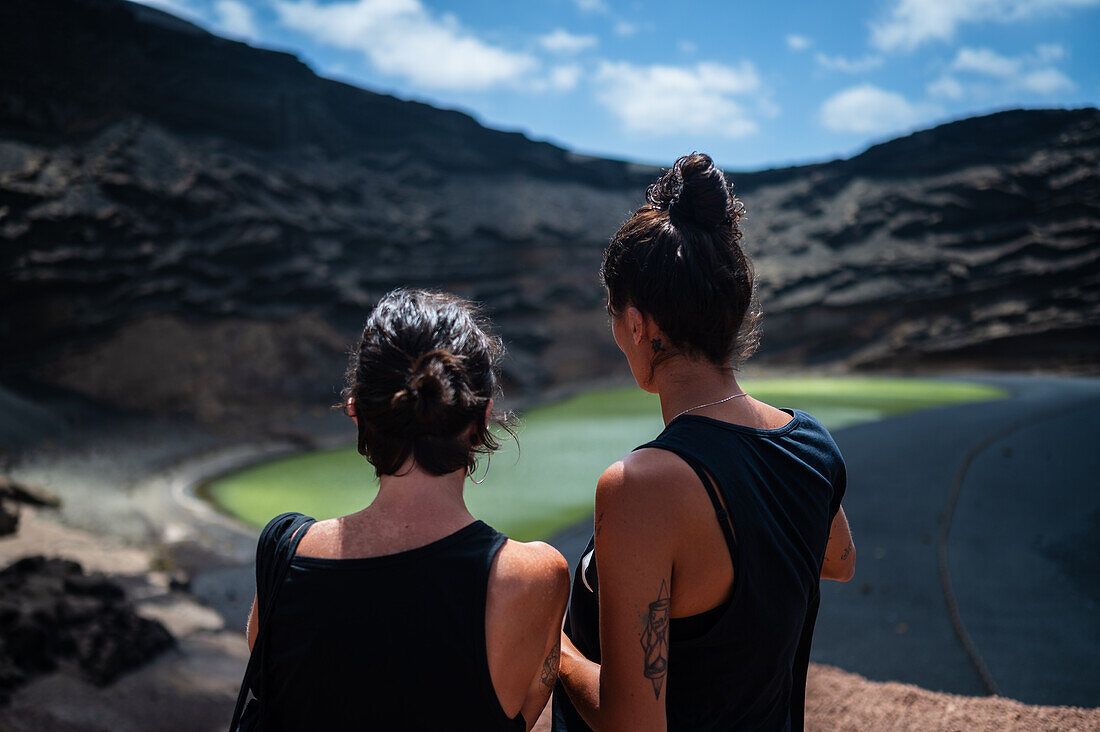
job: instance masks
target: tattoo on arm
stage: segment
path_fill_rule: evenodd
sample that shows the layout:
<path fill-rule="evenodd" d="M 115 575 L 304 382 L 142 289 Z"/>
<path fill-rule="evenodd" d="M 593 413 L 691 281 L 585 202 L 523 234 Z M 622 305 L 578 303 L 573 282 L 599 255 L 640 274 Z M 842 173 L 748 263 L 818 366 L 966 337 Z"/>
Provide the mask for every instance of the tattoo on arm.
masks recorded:
<path fill-rule="evenodd" d="M 602 523 L 604 516 L 603 512 L 601 512 L 596 516 L 595 521 L 594 532 L 595 536 L 599 536 L 601 532 L 602 527 Z"/>
<path fill-rule="evenodd" d="M 661 338 L 655 338 L 651 339 L 651 348 L 655 354 L 657 353 L 666 351 Z"/>
<path fill-rule="evenodd" d="M 560 637 L 558 641 L 544 660 L 541 671 L 540 678 L 540 682 L 549 689 L 555 685 L 558 674 L 560 663 Z"/>
<path fill-rule="evenodd" d="M 668 630 L 670 611 L 670 598 L 666 582 L 662 580 L 657 600 L 649 604 L 648 614 L 645 627 L 642 632 L 640 641 L 645 654 L 644 675 L 651 680 L 656 698 L 659 698 L 668 669 Z"/>
<path fill-rule="evenodd" d="M 851 540 L 848 545 L 842 553 L 840 557 L 842 561 L 847 559 L 853 547 Z"/>

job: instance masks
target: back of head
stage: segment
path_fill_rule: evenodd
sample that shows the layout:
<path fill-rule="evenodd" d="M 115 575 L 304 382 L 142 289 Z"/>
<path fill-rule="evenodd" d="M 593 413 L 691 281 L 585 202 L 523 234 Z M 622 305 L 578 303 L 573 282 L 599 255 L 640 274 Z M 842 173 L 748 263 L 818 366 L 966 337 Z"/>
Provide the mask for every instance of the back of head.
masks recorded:
<path fill-rule="evenodd" d="M 744 206 L 731 192 L 724 175 L 706 154 L 695 153 L 682 157 L 646 191 L 647 202 L 617 232 L 606 250 L 600 276 L 609 293 L 608 310 L 615 316 L 631 305 L 652 318 L 671 342 L 674 352 L 705 358 L 721 368 L 740 364 L 752 354 L 759 340 L 754 278 L 751 264 L 741 247 L 738 223 L 744 216 Z"/>
<path fill-rule="evenodd" d="M 411 455 L 419 467 L 435 476 L 473 467 L 477 452 L 489 452 L 499 446 L 490 432 L 485 413 L 498 388 L 499 365 L 504 352 L 500 339 L 487 333 L 487 325 L 473 305 L 453 295 L 401 288 L 383 296 L 370 315 L 349 363 L 343 400 L 354 399 L 359 428 L 358 450 L 372 462 L 378 475 L 396 474 Z"/>

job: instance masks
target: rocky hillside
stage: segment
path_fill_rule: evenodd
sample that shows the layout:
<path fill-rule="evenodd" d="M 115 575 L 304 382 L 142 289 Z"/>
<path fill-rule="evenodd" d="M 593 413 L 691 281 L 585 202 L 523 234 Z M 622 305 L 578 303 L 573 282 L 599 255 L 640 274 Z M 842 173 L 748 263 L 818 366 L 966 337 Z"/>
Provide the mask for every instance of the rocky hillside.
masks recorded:
<path fill-rule="evenodd" d="M 578 155 L 516 134 L 489 130 L 470 117 L 320 79 L 294 57 L 222 39 L 164 13 L 118 0 L 8 0 L 0 5 L 0 354 L 0 382 L 56 384 L 124 406 L 178 409 L 215 420 L 227 410 L 332 400 L 346 349 L 375 297 L 399 284 L 444 287 L 486 303 L 510 344 L 509 386 L 534 394 L 548 385 L 598 375 L 619 367 L 595 274 L 606 239 L 634 208 L 657 170 Z M 867 368 L 964 366 L 1096 370 L 1100 359 L 1100 110 L 1011 111 L 957 122 L 873 147 L 852 159 L 780 170 L 730 174 L 750 212 L 745 242 L 756 260 L 766 318 L 762 359 L 773 362 Z"/>

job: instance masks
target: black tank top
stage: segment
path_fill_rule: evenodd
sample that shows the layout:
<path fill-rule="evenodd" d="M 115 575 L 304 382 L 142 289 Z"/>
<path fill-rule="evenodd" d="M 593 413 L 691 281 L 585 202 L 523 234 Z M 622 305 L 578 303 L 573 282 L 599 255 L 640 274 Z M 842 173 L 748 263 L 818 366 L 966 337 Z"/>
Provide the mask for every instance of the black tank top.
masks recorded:
<path fill-rule="evenodd" d="M 691 618 L 673 618 L 670 623 L 666 707 L 669 730 L 799 730 L 803 728 L 806 673 L 819 600 L 819 578 L 831 522 L 840 505 L 847 481 L 842 456 L 828 431 L 813 416 L 798 410 L 787 410 L 793 418 L 781 428 L 764 431 L 692 415 L 675 418 L 655 440 L 642 446 L 673 451 L 693 468 L 710 494 L 733 561 L 735 583 L 729 601 Z M 592 661 L 600 661 L 598 575 L 591 540 L 576 570 L 565 630 L 578 649 Z M 554 729 L 560 732 L 589 731 L 559 683 L 554 694 Z M 728 518 L 713 492 L 716 488 L 728 509 Z"/>
<path fill-rule="evenodd" d="M 489 573 L 493 559 L 507 538 L 479 520 L 428 545 L 395 554 L 369 558 L 337 559 L 295 556 L 276 600 L 263 659 L 263 701 L 266 719 L 278 730 L 526 730 L 522 713 L 510 720 L 501 707 L 490 677 L 486 647 L 485 614 Z"/>

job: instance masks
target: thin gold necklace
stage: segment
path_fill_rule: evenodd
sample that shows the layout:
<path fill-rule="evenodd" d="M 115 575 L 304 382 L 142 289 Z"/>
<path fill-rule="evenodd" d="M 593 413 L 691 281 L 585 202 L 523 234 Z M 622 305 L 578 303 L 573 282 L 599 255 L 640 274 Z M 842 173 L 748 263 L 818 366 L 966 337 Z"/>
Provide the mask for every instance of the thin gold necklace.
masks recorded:
<path fill-rule="evenodd" d="M 713 402 L 706 403 L 691 407 L 680 412 L 672 418 L 669 422 L 673 421 L 680 416 L 681 416 L 688 412 L 703 408 L 720 404 L 731 400 L 735 398 L 747 396 L 746 392 L 742 391 Z"/>

